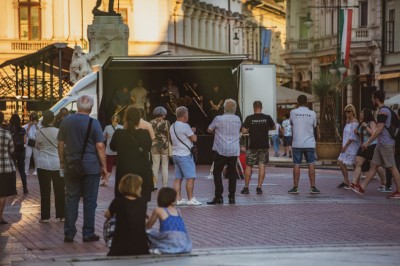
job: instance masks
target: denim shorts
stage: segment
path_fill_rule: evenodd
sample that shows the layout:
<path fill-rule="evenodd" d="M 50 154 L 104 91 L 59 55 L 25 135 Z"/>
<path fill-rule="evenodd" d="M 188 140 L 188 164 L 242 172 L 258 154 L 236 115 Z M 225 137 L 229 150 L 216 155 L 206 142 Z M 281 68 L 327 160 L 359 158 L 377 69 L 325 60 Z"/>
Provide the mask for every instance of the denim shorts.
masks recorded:
<path fill-rule="evenodd" d="M 293 163 L 296 165 L 298 165 L 302 163 L 302 158 L 304 153 L 304 155 L 307 164 L 313 164 L 315 161 L 315 148 L 292 148 L 293 156 Z"/>
<path fill-rule="evenodd" d="M 291 146 L 292 144 L 292 136 L 284 136 L 283 139 L 283 146 L 286 147 Z"/>
<path fill-rule="evenodd" d="M 179 179 L 188 178 L 196 178 L 196 168 L 192 155 L 182 156 L 173 155 L 173 160 L 175 167 L 175 178 Z"/>

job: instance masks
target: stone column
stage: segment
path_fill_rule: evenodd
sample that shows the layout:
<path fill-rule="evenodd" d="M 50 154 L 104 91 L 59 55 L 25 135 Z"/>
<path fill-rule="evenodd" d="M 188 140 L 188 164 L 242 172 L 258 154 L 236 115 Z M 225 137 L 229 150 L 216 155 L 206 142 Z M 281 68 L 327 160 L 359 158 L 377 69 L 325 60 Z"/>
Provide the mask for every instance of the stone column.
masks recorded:
<path fill-rule="evenodd" d="M 199 34 L 200 30 L 199 25 L 199 17 L 201 13 L 201 11 L 197 10 L 195 11 L 194 11 L 192 15 L 191 30 L 191 35 L 192 41 L 191 39 L 192 46 L 198 48 L 199 46 Z"/>
<path fill-rule="evenodd" d="M 103 64 L 109 56 L 128 56 L 128 46 L 129 30 L 127 25 L 123 23 L 121 16 L 95 16 L 92 25 L 88 25 L 87 33 L 89 41 L 89 51 L 93 53 L 99 55 L 92 61 L 92 65 L 99 64 Z M 105 49 L 105 47 L 108 43 L 108 48 Z"/>
<path fill-rule="evenodd" d="M 54 0 L 53 3 L 53 34 L 52 39 L 55 40 L 63 40 L 64 38 L 64 9 L 63 0 Z"/>
<path fill-rule="evenodd" d="M 207 44 L 207 37 L 206 33 L 207 31 L 206 22 L 208 15 L 206 12 L 202 12 L 200 19 L 200 25 L 199 44 L 199 48 L 204 49 L 208 48 L 207 47 L 206 42 Z"/>
<path fill-rule="evenodd" d="M 192 19 L 191 17 L 193 13 L 193 8 L 186 8 L 184 12 L 184 45 L 189 46 L 193 46 L 192 41 Z"/>
<path fill-rule="evenodd" d="M 214 26 L 214 39 L 213 37 L 214 49 L 212 50 L 219 51 L 220 51 L 220 38 L 222 37 L 221 34 L 221 22 L 220 17 L 216 16 L 215 15 Z"/>
<path fill-rule="evenodd" d="M 19 24 L 18 17 L 19 19 L 18 8 L 18 0 L 14 0 L 13 2 L 14 16 L 14 37 L 15 39 L 19 39 Z"/>
<path fill-rule="evenodd" d="M 214 15 L 210 14 L 209 13 L 208 19 L 206 23 L 207 27 L 206 25 L 206 49 L 211 50 L 213 50 L 213 41 L 214 37 L 213 30 L 214 26 L 213 24 Z"/>

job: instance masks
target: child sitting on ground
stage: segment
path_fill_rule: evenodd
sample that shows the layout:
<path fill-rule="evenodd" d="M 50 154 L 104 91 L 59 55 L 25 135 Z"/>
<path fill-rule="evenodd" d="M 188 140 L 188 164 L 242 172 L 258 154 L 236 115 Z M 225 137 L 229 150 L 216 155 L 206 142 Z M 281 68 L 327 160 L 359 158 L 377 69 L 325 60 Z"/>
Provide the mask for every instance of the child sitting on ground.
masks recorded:
<path fill-rule="evenodd" d="M 179 212 L 175 207 L 177 193 L 173 188 L 165 187 L 159 190 L 157 202 L 159 207 L 155 209 L 147 223 L 147 229 L 151 229 L 157 220 L 157 218 L 160 222 L 160 230 L 147 230 L 150 245 L 150 252 L 156 254 L 166 254 L 187 253 L 191 252 L 192 244 L 188 234 L 187 233 L 184 222 Z"/>
<path fill-rule="evenodd" d="M 113 200 L 105 213 L 105 217 L 109 219 L 115 215 L 116 219 L 115 230 L 112 239 L 110 250 L 108 256 L 138 255 L 145 254 L 149 254 L 148 241 L 145 227 L 146 223 L 147 201 L 141 197 L 141 193 L 142 177 L 132 174 L 126 174 L 120 181 L 118 188 L 123 197 L 118 197 Z"/>

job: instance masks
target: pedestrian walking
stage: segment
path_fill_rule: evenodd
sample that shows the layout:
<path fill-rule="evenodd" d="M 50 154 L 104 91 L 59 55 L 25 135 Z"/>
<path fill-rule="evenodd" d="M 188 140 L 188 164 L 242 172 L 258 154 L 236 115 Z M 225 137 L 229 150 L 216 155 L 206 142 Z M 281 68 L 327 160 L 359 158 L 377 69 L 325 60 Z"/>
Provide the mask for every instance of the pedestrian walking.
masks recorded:
<path fill-rule="evenodd" d="M 159 191 L 157 201 L 158 207 L 154 209 L 148 221 L 146 226 L 148 230 L 147 232 L 150 244 L 150 253 L 159 254 L 168 254 L 189 253 L 192 249 L 192 243 L 188 234 L 182 217 L 179 211 L 175 206 L 177 191 L 168 187 L 164 187 Z M 159 230 L 151 229 L 158 219 L 160 225 Z"/>
<path fill-rule="evenodd" d="M 59 128 L 63 119 L 69 115 L 69 110 L 66 108 L 64 107 L 60 109 L 59 113 L 55 116 L 54 127 Z"/>
<path fill-rule="evenodd" d="M 227 99 L 224 103 L 224 114 L 216 116 L 209 126 L 207 131 L 214 134 L 214 141 L 212 149 L 215 153 L 214 162 L 214 168 L 213 172 L 215 189 L 215 195 L 213 199 L 206 203 L 210 205 L 223 204 L 223 195 L 222 172 L 226 164 L 227 167 L 225 177 L 229 179 L 228 192 L 229 190 L 228 198 L 230 204 L 235 204 L 235 197 L 237 177 L 236 170 L 237 159 L 240 153 L 240 136 L 241 122 L 239 117 L 235 115 L 237 106 L 236 102 L 232 99 Z"/>
<path fill-rule="evenodd" d="M 140 114 L 140 110 L 130 105 L 125 111 L 124 121 L 125 121 L 124 129 L 120 129 L 115 132 L 112 138 L 110 145 L 111 150 L 117 152 L 116 172 L 114 193 L 116 198 L 122 196 L 118 189 L 121 178 L 127 174 L 133 174 L 138 175 L 143 179 L 141 197 L 148 201 L 151 201 L 151 193 L 154 188 L 152 180 L 153 175 L 152 170 L 150 156 L 150 151 L 152 143 L 149 131 L 146 129 L 139 128 Z"/>
<path fill-rule="evenodd" d="M 275 124 L 275 129 L 269 131 L 269 135 L 271 136 L 271 143 L 274 149 L 274 157 L 278 157 L 280 156 L 279 151 L 280 142 L 281 136 L 283 136 L 281 132 L 281 125 L 279 121 L 278 120 Z"/>
<path fill-rule="evenodd" d="M 37 167 L 40 192 L 41 208 L 41 217 L 39 221 L 41 223 L 48 223 L 50 218 L 51 192 L 51 184 L 53 184 L 54 198 L 55 202 L 56 218 L 63 222 L 65 217 L 65 188 L 64 177 L 60 177 L 60 164 L 57 145 L 57 135 L 59 130 L 52 125 L 54 118 L 54 112 L 48 110 L 43 113 L 42 126 L 41 128 L 37 130 L 36 137 L 36 147 L 38 150 L 38 163 Z"/>
<path fill-rule="evenodd" d="M 161 162 L 162 182 L 162 186 L 165 187 L 168 185 L 168 171 L 170 143 L 170 138 L 169 134 L 170 130 L 170 126 L 169 121 L 165 119 L 167 114 L 167 110 L 164 107 L 160 106 L 154 109 L 153 113 L 154 119 L 150 121 L 153 128 L 155 134 L 155 138 L 152 143 L 151 151 L 153 164 L 152 163 L 153 177 L 153 181 L 155 189 L 157 188 L 157 182 L 160 165 Z"/>
<path fill-rule="evenodd" d="M 83 224 L 82 233 L 84 242 L 98 241 L 100 237 L 95 234 L 95 215 L 97 204 L 98 189 L 101 175 L 106 175 L 107 172 L 104 139 L 102 129 L 99 121 L 94 119 L 89 116 L 92 110 L 94 103 L 93 97 L 86 95 L 82 95 L 77 100 L 77 113 L 66 117 L 61 124 L 57 137 L 58 141 L 58 150 L 61 171 L 67 170 L 66 165 L 73 165 L 74 162 L 80 162 L 79 164 L 82 168 L 83 175 L 79 177 L 72 174 L 71 172 L 65 171 L 65 183 L 66 187 L 65 208 L 64 242 L 73 242 L 77 231 L 76 226 L 80 197 L 83 196 Z"/>
<path fill-rule="evenodd" d="M 110 256 L 118 256 L 139 255 L 148 254 L 149 252 L 148 241 L 146 233 L 147 199 L 142 197 L 142 184 L 143 180 L 140 176 L 132 174 L 127 174 L 120 178 L 118 185 L 118 189 L 120 196 L 114 198 L 104 215 L 108 219 L 115 217 L 116 220 L 115 229 L 112 239 L 110 250 L 107 255 Z"/>
<path fill-rule="evenodd" d="M 173 160 L 175 167 L 175 174 L 174 187 L 177 192 L 177 205 L 189 205 L 196 206 L 202 204 L 193 195 L 195 179 L 196 179 L 196 167 L 193 156 L 190 149 L 193 147 L 193 143 L 197 141 L 197 137 L 195 134 L 196 128 L 190 128 L 188 123 L 189 117 L 188 109 L 182 105 L 176 109 L 176 117 L 177 119 L 175 123 L 171 125 L 170 130 L 171 141 L 172 143 Z M 186 179 L 186 191 L 188 200 L 182 197 L 181 191 L 181 187 L 183 179 Z"/>
<path fill-rule="evenodd" d="M 29 173 L 31 158 L 33 155 L 34 163 L 34 170 L 33 175 L 37 175 L 37 161 L 38 151 L 35 144 L 36 132 L 38 128 L 38 123 L 39 119 L 37 114 L 35 113 L 37 112 L 32 112 L 29 117 L 29 123 L 24 126 L 24 127 L 26 131 L 26 139 L 25 144 L 26 142 L 25 148 L 26 146 L 25 153 L 25 172 L 28 176 L 30 174 Z"/>
<path fill-rule="evenodd" d="M 311 194 L 317 194 L 321 192 L 315 187 L 315 168 L 314 164 L 315 160 L 315 149 L 316 143 L 314 135 L 314 129 L 317 125 L 315 112 L 311 110 L 307 107 L 307 97 L 304 95 L 299 95 L 297 99 L 299 107 L 290 112 L 290 121 L 293 126 L 293 143 L 292 147 L 293 151 L 293 161 L 294 165 L 293 174 L 293 180 L 294 184 L 293 188 L 288 191 L 289 194 L 299 194 L 300 165 L 302 161 L 303 154 L 308 165 L 308 172 L 311 186 L 310 191 Z"/>
<path fill-rule="evenodd" d="M 384 188 L 382 185 L 378 188 L 379 192 L 392 192 L 392 178 L 393 178 L 390 170 L 388 169 L 386 169 L 386 180 Z M 400 134 L 397 134 L 395 137 L 395 160 L 398 171 L 400 168 Z M 400 109 L 398 109 L 397 111 L 397 115 L 399 118 L 400 114 Z M 380 168 L 382 168 L 381 166 L 378 170 L 378 172 Z"/>
<path fill-rule="evenodd" d="M 286 113 L 288 114 L 285 114 L 285 118 L 282 122 L 282 126 L 281 129 L 283 136 L 283 140 L 284 152 L 283 156 L 289 156 L 291 159 L 292 155 L 292 144 L 293 138 L 292 125 L 290 119 L 290 114 Z"/>
<path fill-rule="evenodd" d="M 3 217 L 3 213 L 7 198 L 8 197 L 16 194 L 16 172 L 15 165 L 12 158 L 12 154 L 14 153 L 14 144 L 11 133 L 9 131 L 2 128 L 2 125 L 4 121 L 4 113 L 0 112 L 0 167 L 0 226 L 9 224 Z"/>
<path fill-rule="evenodd" d="M 119 124 L 120 120 L 120 116 L 118 114 L 114 114 L 111 119 L 111 124 L 106 126 L 103 132 L 104 137 L 106 140 L 106 156 L 107 168 L 107 172 L 106 176 L 103 176 L 101 181 L 100 186 L 104 186 L 107 187 L 108 185 L 109 179 L 112 173 L 113 166 L 117 163 L 116 162 L 117 153 L 111 150 L 110 145 L 111 140 L 114 134 L 117 129 L 121 129 L 124 127 L 123 126 Z"/>
<path fill-rule="evenodd" d="M 363 184 L 350 184 L 350 187 L 356 194 L 363 195 L 367 186 L 373 178 L 379 166 L 382 166 L 390 170 L 395 182 L 397 188 L 395 192 L 388 196 L 389 199 L 400 199 L 400 175 L 396 165 L 394 156 L 395 140 L 391 135 L 388 129 L 390 128 L 392 119 L 392 114 L 390 109 L 384 105 L 385 96 L 384 92 L 379 90 L 372 93 L 372 100 L 375 106 L 379 108 L 379 112 L 377 118 L 377 124 L 376 129 L 369 139 L 361 145 L 364 150 L 366 150 L 373 140 L 378 139 L 377 145 L 374 151 L 370 169 L 367 174 Z"/>
<path fill-rule="evenodd" d="M 258 165 L 259 172 L 258 175 L 258 184 L 256 190 L 256 194 L 262 194 L 262 187 L 263 181 L 265 177 L 265 166 L 269 160 L 269 148 L 268 133 L 270 129 L 274 130 L 276 127 L 274 122 L 270 116 L 262 113 L 262 101 L 254 101 L 253 106 L 254 114 L 246 117 L 246 118 L 242 126 L 242 133 L 246 134 L 247 132 L 249 135 L 249 147 L 246 152 L 245 184 L 244 188 L 242 189 L 241 194 L 249 194 L 249 184 L 251 177 L 252 173 L 252 169 L 254 165 Z"/>
<path fill-rule="evenodd" d="M 357 117 L 355 108 L 352 104 L 348 104 L 344 109 L 346 117 L 346 124 L 343 130 L 342 147 L 341 152 L 338 158 L 338 164 L 341 170 L 343 177 L 343 182 L 336 187 L 339 188 L 350 189 L 349 187 L 350 183 L 348 175 L 348 171 L 347 166 L 354 165 L 358 149 L 360 146 L 359 136 L 355 132 L 359 124 L 356 118 Z"/>
<path fill-rule="evenodd" d="M 370 162 L 372 159 L 377 142 L 377 139 L 376 139 L 370 143 L 367 149 L 364 149 L 360 146 L 358 149 L 355 160 L 355 165 L 352 182 L 354 184 L 359 184 L 360 179 L 363 166 L 370 168 Z M 365 143 L 370 137 L 376 129 L 376 122 L 372 113 L 372 109 L 364 108 L 360 114 L 360 123 L 354 132 L 359 135 L 361 144 Z M 385 188 L 386 181 L 385 178 L 385 174 L 382 167 L 378 167 L 378 173 L 381 179 L 381 187 Z"/>
<path fill-rule="evenodd" d="M 10 119 L 10 123 L 7 128 L 11 133 L 14 145 L 14 157 L 23 186 L 23 193 L 26 194 L 28 193 L 27 181 L 25 169 L 25 150 L 26 132 L 25 128 L 21 126 L 21 120 L 18 114 L 13 114 Z"/>

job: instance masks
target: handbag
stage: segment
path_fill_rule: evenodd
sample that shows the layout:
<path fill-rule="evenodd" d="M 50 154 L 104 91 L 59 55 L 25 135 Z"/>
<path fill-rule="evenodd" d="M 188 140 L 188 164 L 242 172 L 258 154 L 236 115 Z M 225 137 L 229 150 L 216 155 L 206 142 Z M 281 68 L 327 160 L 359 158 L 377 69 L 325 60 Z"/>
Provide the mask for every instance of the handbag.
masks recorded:
<path fill-rule="evenodd" d="M 198 158 L 198 154 L 197 147 L 193 142 L 193 144 L 192 148 L 189 148 L 188 145 L 185 144 L 178 136 L 175 129 L 175 122 L 173 125 L 174 132 L 177 138 L 182 144 L 188 148 L 191 154 L 194 161 L 195 162 L 196 162 Z"/>
<path fill-rule="evenodd" d="M 84 177 L 85 173 L 82 160 L 84 155 L 87 144 L 88 139 L 93 119 L 91 118 L 90 118 L 85 138 L 84 142 L 83 151 L 82 151 L 80 159 L 74 159 L 66 160 L 66 167 L 65 171 L 68 176 L 75 179 L 80 179 Z"/>
<path fill-rule="evenodd" d="M 36 142 L 35 139 L 28 139 L 28 141 L 27 145 L 31 147 L 35 147 Z"/>
<path fill-rule="evenodd" d="M 113 237 L 115 231 L 116 223 L 116 217 L 114 214 L 114 216 L 108 219 L 104 222 L 103 229 L 103 237 L 108 248 L 111 248 Z"/>

